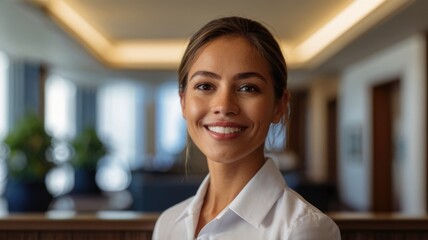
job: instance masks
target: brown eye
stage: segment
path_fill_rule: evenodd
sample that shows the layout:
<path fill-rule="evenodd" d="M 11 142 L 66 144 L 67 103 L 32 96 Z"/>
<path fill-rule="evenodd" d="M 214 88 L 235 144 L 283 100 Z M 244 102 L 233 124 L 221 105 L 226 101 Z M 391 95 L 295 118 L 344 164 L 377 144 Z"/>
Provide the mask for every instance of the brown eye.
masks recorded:
<path fill-rule="evenodd" d="M 254 86 L 250 85 L 246 85 L 242 86 L 239 90 L 239 91 L 244 92 L 251 92 L 249 93 L 256 92 L 260 92 L 258 88 Z"/>
<path fill-rule="evenodd" d="M 202 91 L 208 91 L 213 90 L 213 86 L 209 85 L 211 84 L 204 83 L 203 84 L 199 84 L 195 86 L 195 89 Z"/>

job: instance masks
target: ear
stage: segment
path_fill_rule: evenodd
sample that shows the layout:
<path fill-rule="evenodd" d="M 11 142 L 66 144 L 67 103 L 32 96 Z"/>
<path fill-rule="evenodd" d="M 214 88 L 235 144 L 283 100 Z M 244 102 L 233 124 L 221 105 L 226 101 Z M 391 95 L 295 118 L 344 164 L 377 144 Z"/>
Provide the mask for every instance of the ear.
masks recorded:
<path fill-rule="evenodd" d="M 279 123 L 284 115 L 287 114 L 288 110 L 288 105 L 290 96 L 288 91 L 286 89 L 280 99 L 277 100 L 272 122 L 275 123 Z"/>
<path fill-rule="evenodd" d="M 185 108 L 185 97 L 184 93 L 179 93 L 180 101 L 181 109 L 183 118 L 186 119 Z"/>

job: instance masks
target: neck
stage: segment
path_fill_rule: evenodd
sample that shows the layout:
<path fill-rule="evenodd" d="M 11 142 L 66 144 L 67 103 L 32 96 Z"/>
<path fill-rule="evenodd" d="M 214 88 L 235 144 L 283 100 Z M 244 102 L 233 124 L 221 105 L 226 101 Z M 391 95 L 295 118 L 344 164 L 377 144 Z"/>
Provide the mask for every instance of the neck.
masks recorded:
<path fill-rule="evenodd" d="M 248 157 L 229 163 L 220 162 L 208 159 L 208 165 L 210 173 L 210 182 L 201 209 L 197 226 L 195 232 L 196 237 L 205 224 L 212 220 L 215 217 L 225 208 L 230 204 L 244 187 L 263 165 L 265 161 L 263 150 L 263 146 L 259 149 Z"/>
<path fill-rule="evenodd" d="M 204 202 L 206 209 L 213 214 L 216 215 L 228 205 L 230 204 L 250 180 L 264 164 L 265 159 L 263 154 L 259 154 L 256 156 L 231 163 L 221 163 L 208 160 L 208 164 L 210 172 L 210 184 L 205 197 Z"/>

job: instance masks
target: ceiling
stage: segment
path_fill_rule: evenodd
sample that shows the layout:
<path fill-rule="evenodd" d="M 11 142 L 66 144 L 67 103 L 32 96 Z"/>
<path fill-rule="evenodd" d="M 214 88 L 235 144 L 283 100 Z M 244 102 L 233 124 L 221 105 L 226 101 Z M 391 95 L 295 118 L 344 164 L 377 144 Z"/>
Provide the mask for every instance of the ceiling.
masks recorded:
<path fill-rule="evenodd" d="M 133 77 L 155 71 L 159 72 L 175 71 L 182 51 L 189 36 L 205 23 L 214 18 L 233 15 L 245 16 L 260 21 L 269 27 L 281 43 L 288 63 L 297 62 L 292 52 L 314 35 L 353 3 L 358 2 L 364 4 L 383 0 L 268 0 L 200 1 L 182 0 L 178 1 L 164 0 L 22 0 L 18 1 L 0 1 L 0 30 L 3 34 L 0 38 L 0 49 L 14 55 L 43 60 L 53 66 L 72 71 L 78 69 L 88 72 L 102 72 L 109 76 L 114 75 L 127 75 Z M 411 34 L 428 29 L 428 0 L 387 0 L 327 44 L 309 60 L 300 64 L 291 64 L 291 79 L 308 79 L 312 74 L 337 72 L 352 63 Z M 64 10 L 55 12 L 52 7 L 56 2 L 61 2 L 74 12 L 103 39 L 108 43 L 109 48 L 99 48 L 100 44 L 93 45 L 79 33 L 83 26 L 78 24 L 76 30 L 60 17 L 65 16 Z M 181 47 L 175 60 L 167 64 L 155 61 L 143 62 L 139 57 L 156 48 L 166 50 L 167 55 L 174 55 L 174 49 L 168 48 L 167 44 L 176 42 Z M 121 58 L 110 58 L 121 47 L 127 47 L 132 52 L 139 53 L 133 58 L 123 54 Z M 351 18 L 355 15 L 349 14 L 344 18 Z M 163 43 L 158 46 L 149 43 Z M 145 44 L 150 48 L 141 48 Z"/>
<path fill-rule="evenodd" d="M 78 12 L 102 34 L 109 39 L 118 40 L 165 39 L 187 38 L 196 30 L 209 21 L 218 17 L 234 15 L 244 16 L 256 19 L 272 27 L 279 37 L 292 42 L 301 41 L 347 6 L 353 0 L 290 0 L 286 1 L 270 0 L 239 0 L 197 1 L 191 0 L 169 1 L 147 0 L 126 0 L 122 1 L 112 0 L 65 0 L 70 6 Z"/>
<path fill-rule="evenodd" d="M 382 0 L 360 0 L 356 1 L 348 0 L 292 0 L 282 1 L 268 0 L 264 1 L 252 0 L 240 0 L 230 1 L 222 0 L 213 2 L 184 0 L 178 1 L 130 0 L 119 1 L 108 0 L 32 0 L 31 2 L 38 4 L 60 25 L 102 62 L 109 67 L 125 69 L 173 69 L 177 68 L 188 39 L 193 32 L 212 19 L 225 16 L 236 15 L 243 16 L 258 20 L 268 26 L 277 38 L 287 59 L 288 65 L 292 68 L 310 68 L 316 66 L 348 43 L 356 37 L 407 4 L 411 0 L 396 0 L 392 1 Z"/>

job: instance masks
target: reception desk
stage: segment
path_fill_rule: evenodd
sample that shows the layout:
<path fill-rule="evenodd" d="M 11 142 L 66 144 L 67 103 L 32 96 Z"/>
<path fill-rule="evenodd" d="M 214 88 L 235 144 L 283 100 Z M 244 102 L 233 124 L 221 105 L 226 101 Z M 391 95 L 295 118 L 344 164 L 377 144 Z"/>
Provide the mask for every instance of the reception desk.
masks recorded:
<path fill-rule="evenodd" d="M 0 217 L 0 240 L 12 239 L 21 240 L 90 240 L 94 239 L 107 240 L 146 240 L 151 239 L 153 230 L 158 214 L 145 214 L 130 212 L 102 212 L 87 214 L 78 214 L 71 212 L 49 212 L 45 214 L 21 214 L 5 215 Z"/>
<path fill-rule="evenodd" d="M 416 216 L 412 216 L 399 214 L 379 213 L 333 213 L 329 215 L 336 223 L 340 228 L 342 239 L 363 240 L 381 240 L 385 239 L 404 240 L 417 240 L 428 239 L 428 216 L 424 215 Z"/>
<path fill-rule="evenodd" d="M 45 214 L 16 214 L 0 216 L 0 240 L 6 239 L 45 240 L 90 240 L 94 239 L 111 240 L 144 240 L 151 239 L 153 230 L 158 214 L 145 214 L 133 212 L 100 212 L 88 214 L 78 214 L 71 212 L 49 212 Z M 386 239 L 405 240 L 428 239 L 428 216 L 408 216 L 389 214 L 337 213 L 333 213 L 329 214 L 340 228 L 343 240 L 351 239 L 356 240 L 377 240 Z"/>

